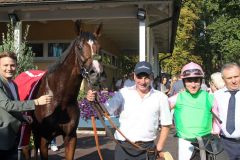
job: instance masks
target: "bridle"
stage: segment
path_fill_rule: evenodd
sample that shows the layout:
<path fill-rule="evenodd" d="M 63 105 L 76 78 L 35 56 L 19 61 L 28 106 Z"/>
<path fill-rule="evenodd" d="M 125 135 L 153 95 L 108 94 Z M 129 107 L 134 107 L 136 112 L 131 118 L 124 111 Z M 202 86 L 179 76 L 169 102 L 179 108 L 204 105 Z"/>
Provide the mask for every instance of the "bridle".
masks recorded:
<path fill-rule="evenodd" d="M 77 63 L 79 68 L 80 68 L 80 74 L 83 78 L 87 80 L 87 82 L 91 85 L 93 85 L 90 79 L 90 74 L 89 69 L 86 68 L 85 65 L 88 61 L 90 59 L 94 60 L 98 60 L 96 55 L 90 56 L 87 58 L 83 60 L 83 59 L 80 53 L 84 52 L 83 51 L 83 41 L 79 38 L 75 40 L 73 44 L 74 46 L 78 45 L 78 50 L 80 51 L 76 52 L 75 50 L 75 53 L 77 58 L 75 59 L 75 63 Z M 75 44 L 78 43 L 80 44 Z M 81 42 L 78 42 L 79 41 Z"/>

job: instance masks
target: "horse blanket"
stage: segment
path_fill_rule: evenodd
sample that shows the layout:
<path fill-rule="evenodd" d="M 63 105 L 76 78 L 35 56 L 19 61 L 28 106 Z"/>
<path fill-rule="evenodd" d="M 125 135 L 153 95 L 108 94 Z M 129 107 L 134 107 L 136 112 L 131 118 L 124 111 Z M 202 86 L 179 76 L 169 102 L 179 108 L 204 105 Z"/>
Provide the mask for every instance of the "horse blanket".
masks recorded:
<path fill-rule="evenodd" d="M 22 101 L 31 99 L 31 94 L 35 88 L 35 87 L 39 81 L 46 72 L 47 71 L 37 70 L 31 70 L 23 72 L 16 77 L 14 81 L 16 84 L 18 88 L 18 92 L 20 100 Z M 23 123 L 20 129 L 21 134 L 20 138 L 19 147 L 21 147 L 29 145 L 31 133 L 31 129 L 29 124 Z M 28 112 L 23 112 L 23 114 L 31 116 L 32 115 Z"/>

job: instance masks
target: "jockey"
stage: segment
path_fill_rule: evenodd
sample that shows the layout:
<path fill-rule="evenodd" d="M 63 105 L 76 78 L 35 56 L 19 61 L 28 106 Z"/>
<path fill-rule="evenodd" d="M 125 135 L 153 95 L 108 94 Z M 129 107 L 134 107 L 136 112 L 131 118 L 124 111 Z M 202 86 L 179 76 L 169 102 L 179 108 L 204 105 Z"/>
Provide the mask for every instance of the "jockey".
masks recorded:
<path fill-rule="evenodd" d="M 169 98 L 169 101 L 171 109 L 174 109 L 174 117 L 179 147 L 178 154 L 179 160 L 188 160 L 192 157 L 194 146 L 190 143 L 196 140 L 197 137 L 203 137 L 211 134 L 212 128 L 212 123 L 213 117 L 211 111 L 214 105 L 214 96 L 205 91 L 201 89 L 202 81 L 204 77 L 204 73 L 202 69 L 198 64 L 192 62 L 187 64 L 182 68 L 181 73 L 181 77 L 183 80 L 185 91 L 180 92 L 177 94 Z"/>

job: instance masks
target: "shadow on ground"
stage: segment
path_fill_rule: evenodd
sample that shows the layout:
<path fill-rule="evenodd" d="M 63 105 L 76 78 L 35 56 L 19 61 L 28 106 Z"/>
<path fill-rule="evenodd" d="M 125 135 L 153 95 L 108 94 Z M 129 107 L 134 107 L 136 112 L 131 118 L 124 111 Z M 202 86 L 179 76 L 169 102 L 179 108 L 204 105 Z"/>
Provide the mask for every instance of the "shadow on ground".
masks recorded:
<path fill-rule="evenodd" d="M 77 145 L 75 153 L 74 160 L 100 160 L 96 147 L 94 137 L 92 134 L 84 134 L 78 133 L 78 136 Z M 111 139 L 104 135 L 99 135 L 99 142 L 101 150 L 102 155 L 104 160 L 114 160 L 114 153 L 115 143 Z M 54 152 L 49 149 L 49 160 L 61 160 L 65 159 L 65 151 L 63 141 L 61 136 L 57 137 L 57 144 L 59 148 L 59 150 L 55 152 Z M 175 160 L 177 160 L 177 139 L 173 136 L 172 132 L 169 136 L 165 149 L 165 151 L 169 151 L 172 155 L 174 159 Z"/>

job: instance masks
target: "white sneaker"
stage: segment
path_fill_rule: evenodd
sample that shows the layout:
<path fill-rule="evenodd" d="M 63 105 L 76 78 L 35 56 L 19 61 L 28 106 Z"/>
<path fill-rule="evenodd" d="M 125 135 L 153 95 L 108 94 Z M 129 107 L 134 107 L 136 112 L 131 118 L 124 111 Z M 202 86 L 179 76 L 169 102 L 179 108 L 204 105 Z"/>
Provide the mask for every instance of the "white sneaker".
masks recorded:
<path fill-rule="evenodd" d="M 54 151 L 54 152 L 58 150 L 58 147 L 55 145 L 51 145 L 51 150 Z"/>

